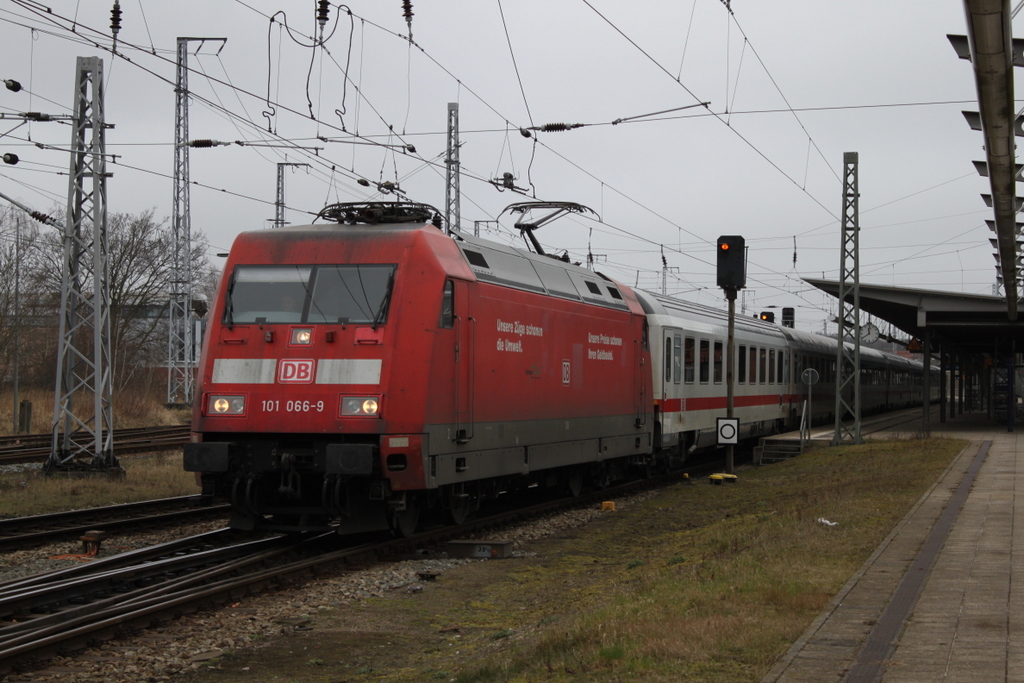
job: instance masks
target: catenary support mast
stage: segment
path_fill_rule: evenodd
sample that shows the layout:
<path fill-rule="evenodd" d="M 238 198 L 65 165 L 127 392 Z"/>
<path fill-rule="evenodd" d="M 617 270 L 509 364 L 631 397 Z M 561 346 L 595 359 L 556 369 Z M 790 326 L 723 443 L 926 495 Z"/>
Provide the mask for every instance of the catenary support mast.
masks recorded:
<path fill-rule="evenodd" d="M 194 372 L 197 360 L 193 329 L 192 298 L 191 231 L 189 181 L 188 71 L 188 47 L 191 42 L 203 43 L 209 41 L 225 43 L 225 38 L 177 37 L 175 134 L 174 151 L 172 219 L 174 267 L 169 289 L 168 327 L 168 368 L 167 405 L 191 405 L 194 387 Z"/>
<path fill-rule="evenodd" d="M 80 56 L 77 60 L 67 211 L 63 234 L 61 305 L 51 452 L 44 468 L 48 474 L 74 470 L 97 471 L 120 471 L 119 464 L 113 453 L 109 267 L 105 154 L 105 128 L 102 59 Z"/>
<path fill-rule="evenodd" d="M 847 442 L 858 444 L 864 443 L 861 432 L 860 363 L 859 238 L 859 188 L 858 175 L 859 155 L 855 152 L 846 152 L 844 156 L 844 177 L 842 231 L 842 250 L 840 267 L 838 332 L 836 370 L 835 415 L 835 428 L 832 444 L 837 445 Z"/>
<path fill-rule="evenodd" d="M 449 234 L 453 231 L 460 229 L 460 172 L 459 149 L 459 103 L 448 103 L 447 134 L 446 181 L 445 224 Z"/>

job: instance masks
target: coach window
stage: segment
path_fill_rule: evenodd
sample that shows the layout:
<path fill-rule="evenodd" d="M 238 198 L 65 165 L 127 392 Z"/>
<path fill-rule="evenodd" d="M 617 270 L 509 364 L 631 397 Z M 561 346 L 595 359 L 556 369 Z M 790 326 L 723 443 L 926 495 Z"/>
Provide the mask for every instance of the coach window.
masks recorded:
<path fill-rule="evenodd" d="M 447 329 L 453 328 L 454 318 L 454 286 L 451 280 L 445 282 L 443 290 L 442 302 L 439 323 L 439 327 Z"/>
<path fill-rule="evenodd" d="M 674 383 L 679 384 L 681 380 L 682 370 L 682 341 L 680 335 L 676 335 L 674 339 L 673 360 L 673 367 Z"/>
<path fill-rule="evenodd" d="M 720 341 L 714 341 L 714 356 L 713 360 L 714 364 L 714 384 L 721 384 L 723 380 L 723 343 Z"/>
<path fill-rule="evenodd" d="M 767 349 L 761 348 L 759 351 L 759 384 L 766 384 L 767 364 Z"/>
<path fill-rule="evenodd" d="M 708 340 L 701 339 L 700 342 L 700 383 L 705 384 L 709 382 L 710 368 L 709 358 L 710 352 L 710 344 Z"/>
<path fill-rule="evenodd" d="M 684 379 L 685 383 L 690 384 L 694 383 L 695 375 L 695 343 L 694 338 L 685 338 L 684 363 Z"/>
<path fill-rule="evenodd" d="M 757 351 L 756 347 L 751 346 L 749 350 L 749 383 L 753 385 L 757 383 Z"/>
<path fill-rule="evenodd" d="M 664 360 L 665 374 L 665 382 L 668 383 L 672 381 L 672 362 L 673 356 L 672 337 L 668 335 L 665 340 L 665 356 Z"/>
<path fill-rule="evenodd" d="M 770 349 L 768 355 L 768 384 L 775 384 L 776 378 L 775 360 L 776 356 L 776 349 Z"/>
<path fill-rule="evenodd" d="M 746 345 L 740 345 L 737 357 L 737 379 L 738 383 L 745 383 L 746 379 Z"/>
<path fill-rule="evenodd" d="M 780 350 L 779 355 L 779 382 L 785 384 L 789 385 L 789 363 L 790 355 L 787 350 Z"/>

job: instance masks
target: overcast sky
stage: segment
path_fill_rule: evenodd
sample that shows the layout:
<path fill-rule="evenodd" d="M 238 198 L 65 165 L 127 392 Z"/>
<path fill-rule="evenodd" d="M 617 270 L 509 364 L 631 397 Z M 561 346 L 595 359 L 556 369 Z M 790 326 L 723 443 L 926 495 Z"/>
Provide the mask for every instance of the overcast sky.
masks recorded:
<path fill-rule="evenodd" d="M 497 218 L 506 205 L 531 199 L 576 201 L 595 209 L 601 221 L 572 217 L 544 226 L 538 235 L 545 247 L 584 262 L 589 248 L 602 272 L 622 282 L 660 292 L 664 248 L 670 294 L 716 306 L 724 300 L 714 278 L 714 245 L 719 235 L 741 234 L 749 244 L 747 315 L 772 307 L 797 306 L 797 327 L 819 331 L 834 312 L 834 301 L 803 284 L 799 277 L 838 278 L 843 153 L 859 152 L 862 282 L 991 294 L 995 273 L 982 195 L 989 187 L 970 162 L 984 158 L 981 134 L 970 130 L 960 111 L 978 109 L 971 65 L 957 58 L 945 35 L 965 33 L 964 5 L 958 1 L 732 2 L 732 16 L 721 0 L 462 0 L 413 0 L 412 39 L 399 0 L 350 1 L 351 17 L 332 4 L 322 47 L 310 48 L 317 28 L 314 0 L 123 0 L 117 58 L 110 53 L 110 0 L 0 1 L 0 79 L 18 79 L 24 91 L 0 90 L 0 113 L 71 113 L 76 56 L 101 56 L 104 62 L 108 153 L 119 155 L 107 188 L 110 211 L 171 216 L 175 95 L 175 49 L 177 36 L 227 38 L 227 43 L 192 43 L 189 138 L 251 143 L 191 151 L 192 229 L 206 234 L 214 252 L 226 251 L 238 232 L 268 229 L 275 209 L 277 162 L 309 163 L 287 171 L 287 222 L 307 224 L 325 203 L 380 198 L 374 184 L 396 181 L 407 198 L 444 208 L 447 103 L 460 103 L 462 227 Z M 0 151 L 19 154 L 18 166 L 0 165 L 0 190 L 43 212 L 66 203 L 69 126 L 0 120 Z M 522 136 L 519 129 L 554 123 L 589 124 L 573 130 Z M 508 172 L 530 197 L 497 189 L 488 181 Z M 521 245 L 507 213 L 492 238 Z"/>

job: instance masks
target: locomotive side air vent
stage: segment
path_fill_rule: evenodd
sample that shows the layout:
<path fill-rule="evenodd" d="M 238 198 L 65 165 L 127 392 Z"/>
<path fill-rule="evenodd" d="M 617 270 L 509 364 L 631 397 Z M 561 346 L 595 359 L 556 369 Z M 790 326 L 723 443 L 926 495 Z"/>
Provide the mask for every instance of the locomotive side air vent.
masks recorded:
<path fill-rule="evenodd" d="M 471 265 L 487 269 L 490 268 L 487 261 L 482 253 L 473 250 L 465 249 L 464 252 L 468 261 L 469 261 Z"/>

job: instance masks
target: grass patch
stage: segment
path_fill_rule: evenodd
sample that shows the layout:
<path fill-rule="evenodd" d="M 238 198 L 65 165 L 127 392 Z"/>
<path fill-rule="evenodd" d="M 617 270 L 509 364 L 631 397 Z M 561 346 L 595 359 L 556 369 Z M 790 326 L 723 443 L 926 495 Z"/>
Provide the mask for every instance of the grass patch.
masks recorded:
<path fill-rule="evenodd" d="M 951 462 L 966 442 L 940 439 L 913 439 L 814 450 L 784 463 L 742 472 L 737 486 L 677 486 L 593 528 L 594 536 L 574 542 L 586 545 L 549 560 L 546 568 L 516 569 L 510 577 L 521 590 L 536 584 L 543 572 L 563 592 L 572 585 L 573 613 L 541 630 L 537 636 L 459 673 L 459 682 L 560 680 L 617 681 L 622 680 L 727 682 L 758 681 Z M 646 561 L 622 563 L 621 557 L 645 557 Z M 836 526 L 823 525 L 818 518 L 837 522 Z M 495 586 L 495 596 L 509 587 Z"/>
<path fill-rule="evenodd" d="M 126 477 L 114 481 L 103 477 L 73 478 L 65 476 L 44 477 L 35 469 L 0 476 L 0 518 L 31 515 L 168 497 L 198 494 L 200 490 L 195 481 L 194 473 L 183 471 L 182 453 L 178 450 L 143 456 L 127 456 L 119 459 L 126 472 Z"/>

